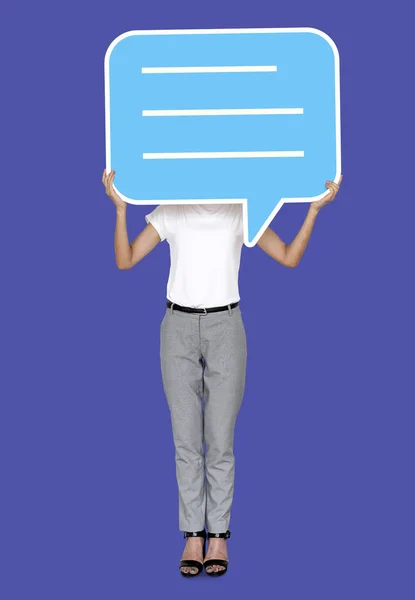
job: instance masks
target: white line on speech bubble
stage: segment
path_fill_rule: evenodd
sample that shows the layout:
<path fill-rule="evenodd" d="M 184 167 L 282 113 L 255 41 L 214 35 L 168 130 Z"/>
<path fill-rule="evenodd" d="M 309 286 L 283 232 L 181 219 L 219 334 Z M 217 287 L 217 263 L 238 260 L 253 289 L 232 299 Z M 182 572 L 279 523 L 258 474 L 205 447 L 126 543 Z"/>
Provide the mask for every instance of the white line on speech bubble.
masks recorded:
<path fill-rule="evenodd" d="M 257 151 L 253 152 L 188 152 L 166 153 L 143 153 L 143 159 L 207 159 L 230 158 L 291 158 L 304 157 L 304 151 Z"/>
<path fill-rule="evenodd" d="M 142 74 L 175 74 L 198 73 L 229 73 L 252 72 L 277 72 L 277 65 L 270 65 L 268 66 L 221 66 L 199 67 L 195 66 L 191 67 L 143 67 L 141 70 Z"/>
<path fill-rule="evenodd" d="M 131 36 L 200 35 L 253 34 L 294 33 L 311 33 L 322 38 L 329 44 L 333 51 L 335 71 L 335 107 L 336 129 L 336 173 L 333 181 L 339 183 L 341 172 L 341 132 L 340 109 L 340 60 L 338 48 L 330 36 L 321 30 L 311 27 L 293 27 L 291 28 L 251 28 L 229 29 L 139 30 L 132 30 L 121 34 L 111 42 L 105 54 L 104 63 L 105 113 L 106 170 L 108 174 L 111 170 L 110 104 L 109 62 L 112 51 L 121 40 Z M 115 191 L 128 203 L 139 205 L 179 204 L 192 204 L 241 203 L 243 207 L 244 235 L 244 244 L 248 247 L 254 247 L 257 242 L 269 225 L 284 203 L 317 201 L 329 194 L 329 190 L 313 197 L 281 198 L 268 218 L 252 240 L 248 242 L 248 198 L 243 198 L 187 199 L 147 199 L 135 200 L 125 196 L 114 186 Z"/>
<path fill-rule="evenodd" d="M 295 115 L 304 113 L 304 108 L 269 108 L 265 109 L 194 109 L 162 110 L 142 110 L 142 117 L 160 117 L 183 116 L 222 116 L 245 115 Z"/>

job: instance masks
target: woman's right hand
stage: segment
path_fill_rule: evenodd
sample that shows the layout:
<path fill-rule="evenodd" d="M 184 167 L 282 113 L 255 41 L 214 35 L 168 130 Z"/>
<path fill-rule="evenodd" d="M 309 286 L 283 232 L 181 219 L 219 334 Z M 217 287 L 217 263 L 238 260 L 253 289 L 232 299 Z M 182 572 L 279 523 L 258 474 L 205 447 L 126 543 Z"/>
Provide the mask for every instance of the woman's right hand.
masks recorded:
<path fill-rule="evenodd" d="M 102 181 L 106 189 L 106 193 L 110 198 L 114 204 L 117 209 L 126 209 L 126 202 L 120 198 L 120 197 L 115 191 L 113 185 L 115 173 L 113 169 L 108 175 L 105 168 L 102 177 Z"/>

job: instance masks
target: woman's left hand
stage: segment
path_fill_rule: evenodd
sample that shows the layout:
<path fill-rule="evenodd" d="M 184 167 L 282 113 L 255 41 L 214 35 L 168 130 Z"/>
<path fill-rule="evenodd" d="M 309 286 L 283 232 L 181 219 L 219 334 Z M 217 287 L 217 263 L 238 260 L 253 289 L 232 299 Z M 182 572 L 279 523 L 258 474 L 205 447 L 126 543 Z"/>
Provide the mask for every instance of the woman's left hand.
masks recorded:
<path fill-rule="evenodd" d="M 342 179 L 342 175 L 341 173 L 338 184 L 332 181 L 326 181 L 326 187 L 329 191 L 321 200 L 310 203 L 310 208 L 317 210 L 317 211 L 324 206 L 330 202 L 333 201 L 339 190 Z"/>

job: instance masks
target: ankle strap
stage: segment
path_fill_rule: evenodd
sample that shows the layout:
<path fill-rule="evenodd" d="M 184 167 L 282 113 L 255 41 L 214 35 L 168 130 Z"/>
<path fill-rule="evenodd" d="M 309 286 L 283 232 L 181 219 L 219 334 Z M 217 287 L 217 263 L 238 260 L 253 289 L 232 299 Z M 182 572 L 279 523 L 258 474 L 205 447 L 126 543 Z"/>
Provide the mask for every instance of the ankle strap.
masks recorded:
<path fill-rule="evenodd" d="M 189 532 L 185 531 L 184 534 L 184 538 L 193 537 L 206 537 L 206 531 L 204 530 L 200 530 L 202 531 L 193 532 Z"/>
<path fill-rule="evenodd" d="M 230 537 L 231 533 L 228 529 L 225 533 L 214 533 L 208 532 L 208 538 L 223 538 L 227 539 Z"/>

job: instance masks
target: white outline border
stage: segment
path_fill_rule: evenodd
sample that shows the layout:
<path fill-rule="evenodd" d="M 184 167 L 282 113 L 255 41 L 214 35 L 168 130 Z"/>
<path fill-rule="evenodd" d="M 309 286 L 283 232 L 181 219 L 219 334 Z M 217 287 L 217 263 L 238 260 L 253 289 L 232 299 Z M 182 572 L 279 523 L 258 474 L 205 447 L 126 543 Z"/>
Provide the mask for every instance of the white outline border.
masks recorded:
<path fill-rule="evenodd" d="M 104 66 L 105 96 L 105 130 L 106 152 L 106 167 L 107 173 L 111 170 L 110 153 L 110 113 L 109 90 L 109 58 L 114 48 L 121 40 L 134 35 L 181 35 L 204 34 L 275 33 L 313 33 L 323 38 L 332 48 L 334 57 L 335 73 L 336 148 L 336 173 L 334 181 L 338 183 L 341 172 L 341 134 L 340 111 L 340 62 L 338 49 L 333 40 L 324 32 L 316 28 L 300 27 L 298 28 L 253 28 L 231 29 L 211 29 L 159 30 L 134 30 L 123 33 L 113 40 L 105 53 Z M 181 203 L 185 204 L 243 203 L 244 239 L 244 244 L 248 247 L 254 247 L 284 203 L 317 201 L 323 198 L 329 191 L 323 193 L 317 196 L 305 198 L 281 198 L 268 218 L 251 242 L 248 242 L 248 225 L 247 198 L 235 199 L 187 199 L 182 201 L 178 200 L 133 200 L 124 196 L 113 186 L 122 199 L 131 204 L 142 205 L 176 204 Z"/>

